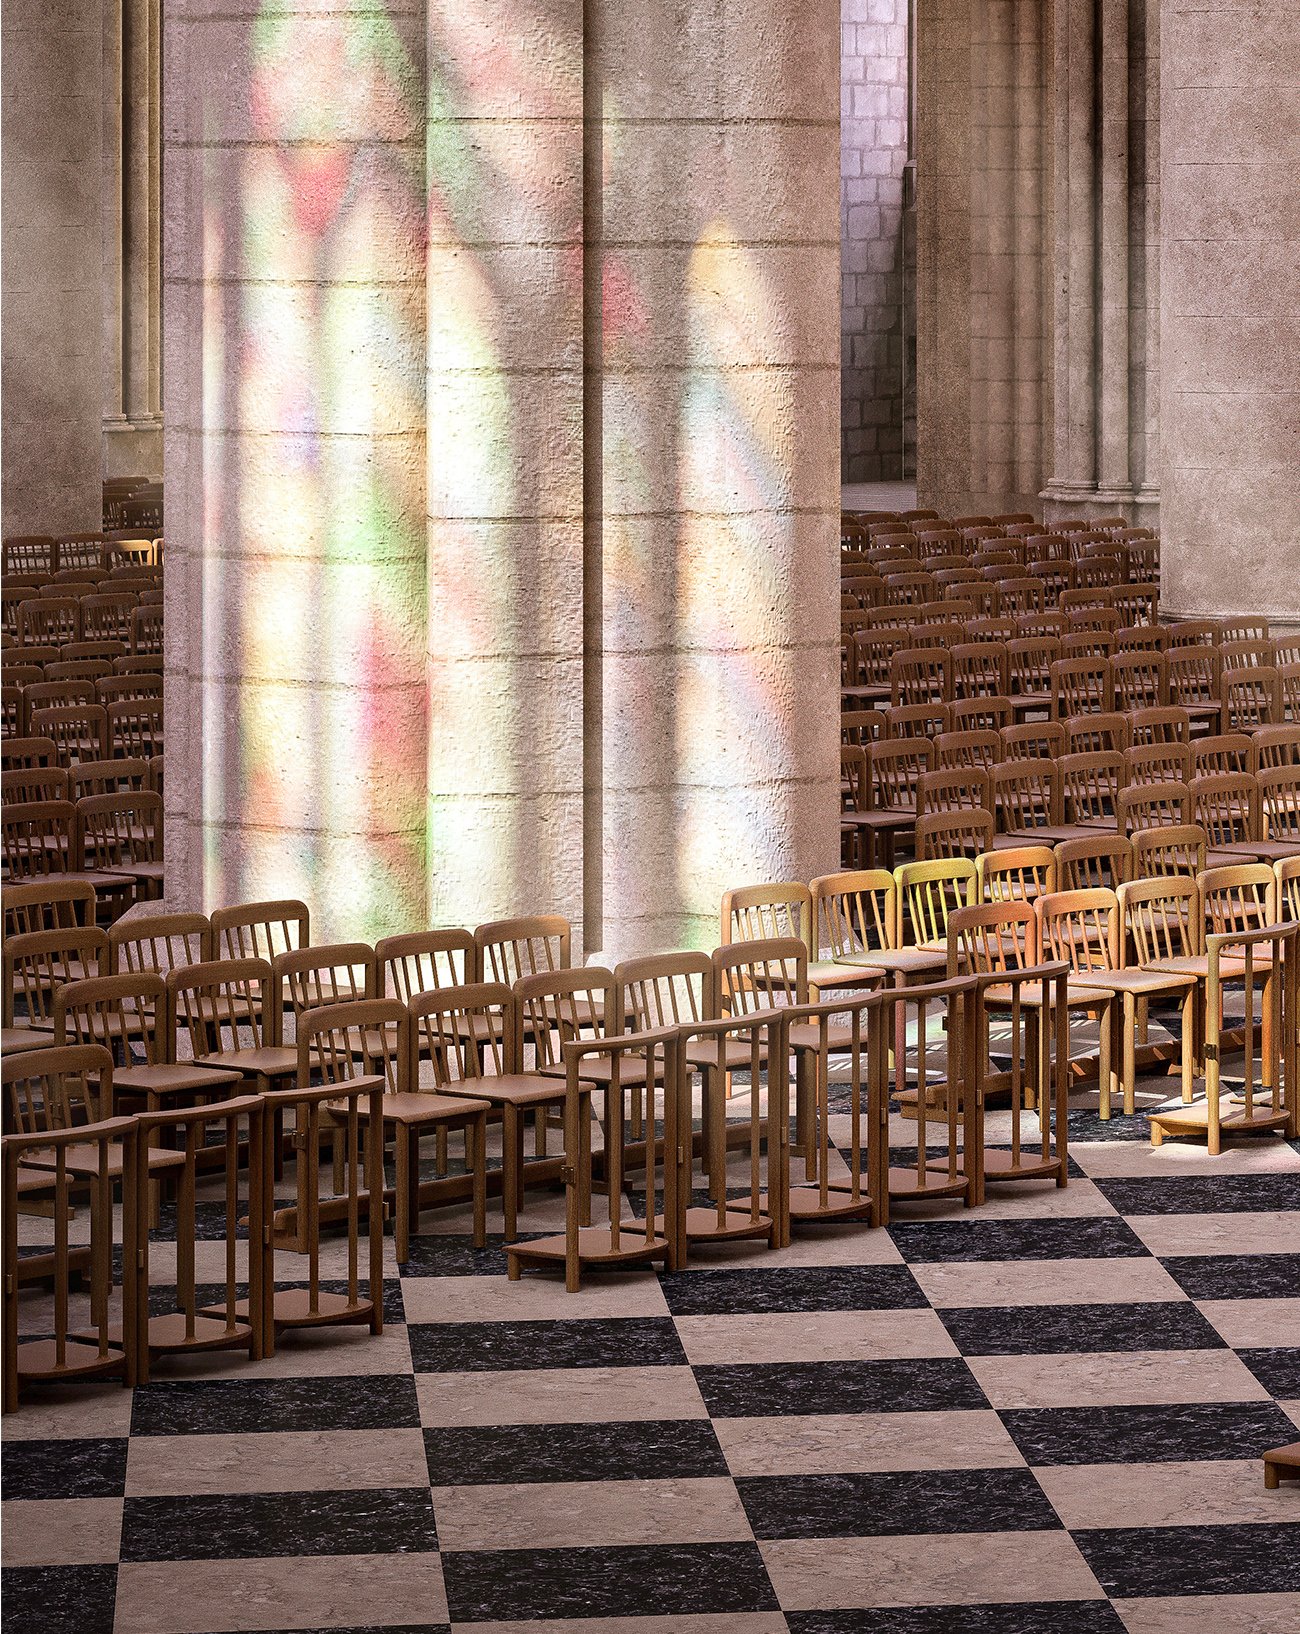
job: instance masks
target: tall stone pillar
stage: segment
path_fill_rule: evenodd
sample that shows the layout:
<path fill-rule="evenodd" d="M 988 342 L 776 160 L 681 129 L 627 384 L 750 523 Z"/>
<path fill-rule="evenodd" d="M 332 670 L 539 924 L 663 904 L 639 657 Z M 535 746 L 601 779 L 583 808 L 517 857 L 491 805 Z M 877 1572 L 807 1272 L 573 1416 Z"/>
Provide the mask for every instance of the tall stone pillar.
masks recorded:
<path fill-rule="evenodd" d="M 310 0 L 211 8 L 199 0 L 167 6 L 165 136 L 167 227 L 165 247 L 168 777 L 166 788 L 169 898 L 211 904 L 263 897 L 305 897 L 318 938 L 369 937 L 426 923 L 425 452 L 425 16 L 423 3 L 342 4 L 323 11 Z"/>
<path fill-rule="evenodd" d="M 53 8 L 41 0 L 3 0 L 2 223 L 3 296 L 0 329 L 2 347 L 3 532 L 57 534 L 98 528 L 101 514 L 100 411 L 101 346 L 100 193 L 102 33 L 99 0 L 73 0 Z"/>
<path fill-rule="evenodd" d="M 1162 312 L 1162 605 L 1178 617 L 1238 612 L 1266 615 L 1285 627 L 1300 627 L 1300 192 L 1300 0 L 1280 0 L 1207 9 L 1184 0 L 1163 0 L 1161 26 L 1163 193 Z"/>
<path fill-rule="evenodd" d="M 589 789 L 599 786 L 598 856 L 587 856 L 588 933 L 611 955 L 716 941 L 720 893 L 730 885 L 809 876 L 837 865 L 838 732 L 836 714 L 839 427 L 838 14 L 835 0 L 799 7 L 775 0 L 738 8 L 721 0 L 655 0 L 637 7 L 600 0 L 586 50 L 601 144 L 589 228 L 588 297 L 599 314 L 599 440 L 588 439 L 589 456 L 600 460 L 601 528 L 588 536 L 588 582 L 597 585 L 599 718 L 588 720 Z"/>

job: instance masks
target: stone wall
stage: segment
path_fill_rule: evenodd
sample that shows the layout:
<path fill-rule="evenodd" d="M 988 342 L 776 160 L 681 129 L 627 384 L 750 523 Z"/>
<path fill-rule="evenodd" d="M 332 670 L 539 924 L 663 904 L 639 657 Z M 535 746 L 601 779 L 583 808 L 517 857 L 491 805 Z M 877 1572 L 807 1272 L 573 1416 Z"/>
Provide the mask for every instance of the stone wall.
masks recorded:
<path fill-rule="evenodd" d="M 908 0 L 841 0 L 841 467 L 843 482 L 896 480 L 904 474 L 904 366 L 906 281 L 904 223 L 905 171 L 908 159 Z"/>
<path fill-rule="evenodd" d="M 0 320 L 3 353 L 0 365 L 4 533 L 69 532 L 98 529 L 101 513 L 100 443 L 101 269 L 100 247 L 101 21 L 99 0 L 67 0 L 55 7 L 46 0 L 3 0 L 2 220 L 3 298 Z"/>

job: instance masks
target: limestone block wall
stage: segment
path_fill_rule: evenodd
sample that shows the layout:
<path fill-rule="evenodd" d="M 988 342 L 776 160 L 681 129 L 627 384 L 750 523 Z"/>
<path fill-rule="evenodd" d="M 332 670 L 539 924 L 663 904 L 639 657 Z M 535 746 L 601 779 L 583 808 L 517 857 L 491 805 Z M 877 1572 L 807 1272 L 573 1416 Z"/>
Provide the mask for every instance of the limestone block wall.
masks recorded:
<path fill-rule="evenodd" d="M 4 533 L 82 531 L 100 526 L 100 260 L 101 24 L 98 0 L 4 0 L 2 18 L 4 69 L 1 147 L 3 298 L 0 308 L 0 429 L 3 476 L 2 524 Z"/>
<path fill-rule="evenodd" d="M 904 236 L 904 189 L 908 150 L 908 0 L 841 0 L 841 168 L 840 201 L 841 267 L 841 467 L 844 482 L 896 480 L 904 474 L 904 305 L 906 294 L 906 250 Z"/>

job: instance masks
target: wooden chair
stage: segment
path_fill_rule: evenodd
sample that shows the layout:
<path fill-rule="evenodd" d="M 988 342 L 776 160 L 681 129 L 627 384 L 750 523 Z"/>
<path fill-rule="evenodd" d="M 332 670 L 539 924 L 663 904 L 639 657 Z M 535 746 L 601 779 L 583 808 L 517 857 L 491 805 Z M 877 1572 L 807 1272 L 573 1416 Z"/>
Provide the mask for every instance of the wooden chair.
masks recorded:
<path fill-rule="evenodd" d="M 982 902 L 1022 901 L 1031 903 L 1039 896 L 1056 891 L 1056 854 L 1050 845 L 1033 844 L 986 852 L 977 858 L 978 900 Z"/>
<path fill-rule="evenodd" d="M 49 646 L 57 647 L 81 640 L 79 600 L 73 596 L 48 597 L 36 596 L 24 600 L 19 604 L 17 616 L 19 644 L 24 647 Z"/>
<path fill-rule="evenodd" d="M 161 699 L 154 697 L 118 698 L 106 707 L 106 750 L 114 755 L 149 759 L 164 752 L 164 715 Z"/>
<path fill-rule="evenodd" d="M 64 768 L 49 766 L 1 772 L 3 805 L 10 805 L 52 801 L 65 802 L 69 799 L 69 774 Z"/>
<path fill-rule="evenodd" d="M 1192 747 L 1192 776 L 1231 775 L 1255 775 L 1257 770 L 1257 751 L 1254 739 L 1251 734 L 1234 732 L 1203 736 Z"/>
<path fill-rule="evenodd" d="M 568 920 L 558 915 L 536 915 L 492 922 L 478 926 L 473 934 L 483 980 L 511 985 L 521 977 L 567 969 L 571 966 L 571 930 Z"/>
<path fill-rule="evenodd" d="M 1131 834 L 1134 879 L 1155 881 L 1169 876 L 1182 875 L 1193 878 L 1207 866 L 1207 841 L 1204 829 L 1195 824 L 1175 824 L 1136 831 Z M 1231 860 L 1227 854 L 1219 854 L 1223 861 Z"/>
<path fill-rule="evenodd" d="M 149 766 L 147 761 L 131 757 L 78 763 L 69 772 L 70 796 L 75 802 L 90 796 L 139 792 L 148 788 Z"/>
<path fill-rule="evenodd" d="M 1150 783 L 1175 782 L 1186 784 L 1193 774 L 1193 754 L 1189 745 L 1176 742 L 1157 742 L 1132 745 L 1123 752 L 1126 785 L 1130 787 Z"/>
<path fill-rule="evenodd" d="M 1250 736 L 1255 750 L 1255 764 L 1244 769 L 1262 772 L 1276 767 L 1300 765 L 1300 722 L 1257 727 Z"/>
<path fill-rule="evenodd" d="M 47 737 L 5 738 L 0 749 L 0 763 L 4 770 L 15 770 L 58 765 L 58 749 L 53 740 Z"/>
<path fill-rule="evenodd" d="M 1187 711 L 1194 733 L 1216 733 L 1221 730 L 1223 715 L 1221 688 L 1222 665 L 1217 647 L 1199 643 L 1186 645 L 1172 645 L 1168 654 L 1171 703 Z"/>
<path fill-rule="evenodd" d="M 109 876 L 107 887 L 112 888 L 111 875 L 124 879 L 130 900 L 137 903 L 162 895 L 164 869 L 161 796 L 144 789 L 84 797 L 77 802 L 78 868 L 99 882 L 100 876 Z"/>
<path fill-rule="evenodd" d="M 1153 649 L 1120 652 L 1112 655 L 1110 667 L 1115 707 L 1120 710 L 1167 707 L 1171 701 L 1168 663 L 1163 654 Z"/>
<path fill-rule="evenodd" d="M 187 962 L 171 968 L 165 977 L 173 1028 L 173 1059 L 181 1059 L 179 1046 L 183 1038 L 194 1066 L 236 1073 L 250 1093 L 265 1094 L 294 1085 L 298 1081 L 299 1049 L 284 1046 L 280 1037 L 281 1012 L 275 1001 L 276 980 L 271 966 L 261 959 Z"/>
<path fill-rule="evenodd" d="M 59 761 L 66 766 L 79 760 L 101 760 L 110 753 L 107 732 L 107 711 L 99 704 L 69 704 L 36 710 L 29 715 L 29 731 L 36 736 L 48 738 L 55 743 Z"/>
<path fill-rule="evenodd" d="M 935 746 L 938 770 L 974 767 L 989 772 L 1001 761 L 1002 745 L 1000 734 L 995 731 L 968 730 L 942 733 L 935 740 Z"/>
<path fill-rule="evenodd" d="M 214 910 L 211 919 L 214 942 L 214 956 L 233 959 L 258 958 L 272 962 L 280 954 L 308 946 L 310 942 L 310 922 L 308 909 L 304 903 L 295 899 L 251 902 Z"/>
<path fill-rule="evenodd" d="M 1002 761 L 1027 759 L 1056 759 L 1068 752 L 1064 724 L 1047 720 L 1022 723 L 1003 729 L 999 734 L 1003 747 Z"/>
<path fill-rule="evenodd" d="M 76 807 L 68 801 L 40 801 L 5 805 L 0 810 L 0 843 L 8 881 L 17 882 L 72 873 L 76 854 Z"/>
<path fill-rule="evenodd" d="M 801 883 L 786 883 L 758 885 L 729 890 L 723 894 L 721 905 L 720 945 L 789 936 L 798 937 L 807 948 L 811 948 L 811 926 L 812 900 L 809 888 Z"/>
<path fill-rule="evenodd" d="M 1300 765 L 1292 764 L 1272 767 L 1259 773 L 1258 782 L 1260 819 L 1262 826 L 1258 844 L 1254 847 L 1256 854 L 1267 860 L 1275 861 L 1282 857 L 1300 855 Z"/>
<path fill-rule="evenodd" d="M 3 957 L 3 1050 L 27 1051 L 55 1044 L 54 995 L 63 984 L 99 975 L 107 966 L 107 943 L 103 933 L 94 928 L 71 925 L 5 937 Z"/>
<path fill-rule="evenodd" d="M 1163 782 L 1144 782 L 1120 790 L 1116 798 L 1115 813 L 1116 828 L 1131 838 L 1141 830 L 1158 829 L 1189 824 L 1191 814 L 1191 799 L 1189 787 L 1185 782 L 1171 780 Z"/>
<path fill-rule="evenodd" d="M 1058 891 L 1103 888 L 1115 889 L 1120 883 L 1134 877 L 1134 854 L 1132 842 L 1121 834 L 1099 831 L 1094 835 L 1087 835 L 1059 843 L 1055 846 L 1058 874 Z"/>
<path fill-rule="evenodd" d="M 1128 716 L 1119 712 L 1098 712 L 1093 714 L 1071 717 L 1065 722 L 1067 754 L 1090 754 L 1103 753 L 1121 755 L 1130 745 Z"/>
<path fill-rule="evenodd" d="M 61 875 L 42 877 L 18 884 L 6 884 L 3 900 L 4 916 L 4 933 L 6 937 L 62 927 L 94 927 L 96 923 L 96 900 L 93 886 L 86 882 Z"/>
<path fill-rule="evenodd" d="M 477 950 L 472 933 L 462 929 L 446 928 L 399 935 L 382 939 L 374 946 L 379 985 L 374 997 L 394 996 L 407 1006 L 419 995 L 443 988 L 476 984 L 480 976 Z"/>

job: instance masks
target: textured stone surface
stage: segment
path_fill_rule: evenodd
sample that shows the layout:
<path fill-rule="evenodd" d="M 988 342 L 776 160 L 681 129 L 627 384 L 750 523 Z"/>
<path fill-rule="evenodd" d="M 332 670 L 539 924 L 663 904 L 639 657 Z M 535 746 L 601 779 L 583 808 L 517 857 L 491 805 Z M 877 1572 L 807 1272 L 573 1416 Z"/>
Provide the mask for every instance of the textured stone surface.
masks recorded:
<path fill-rule="evenodd" d="M 101 13 L 89 0 L 3 0 L 2 222 L 3 296 L 0 324 L 2 355 L 3 532 L 59 533 L 96 529 L 100 522 L 100 289 Z"/>
<path fill-rule="evenodd" d="M 1300 208 L 1300 5 L 1293 0 L 1216 7 L 1166 0 L 1161 9 L 1164 192 L 1162 257 L 1163 411 L 1162 601 L 1168 612 L 1189 615 L 1238 611 L 1264 614 L 1292 625 L 1300 620 Z"/>

